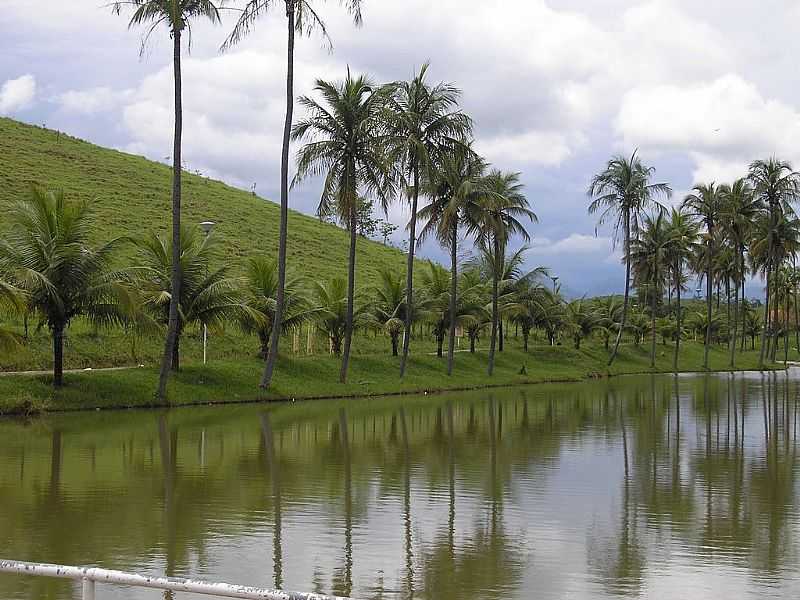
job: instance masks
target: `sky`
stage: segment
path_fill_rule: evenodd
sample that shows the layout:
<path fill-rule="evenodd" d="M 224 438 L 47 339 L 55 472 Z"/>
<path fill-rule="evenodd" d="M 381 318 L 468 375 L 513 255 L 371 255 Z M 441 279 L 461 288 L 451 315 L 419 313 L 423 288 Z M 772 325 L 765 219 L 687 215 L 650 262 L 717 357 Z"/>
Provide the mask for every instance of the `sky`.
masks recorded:
<path fill-rule="evenodd" d="M 774 155 L 800 166 L 800 103 L 795 97 L 800 75 L 794 61 L 800 50 L 795 24 L 800 16 L 800 4 L 786 0 L 416 0 L 362 0 L 364 24 L 357 28 L 338 2 L 315 0 L 334 44 L 331 50 L 317 34 L 298 40 L 296 55 L 296 95 L 311 93 L 315 79 L 343 79 L 348 67 L 383 82 L 411 78 L 423 63 L 430 62 L 430 81 L 449 81 L 462 90 L 461 106 L 475 121 L 475 147 L 497 168 L 519 172 L 539 223 L 531 225 L 527 267 L 549 266 L 571 296 L 622 291 L 624 280 L 619 251 L 612 243 L 613 232 L 587 213 L 589 181 L 612 155 L 638 150 L 643 160 L 656 169 L 655 180 L 671 183 L 677 203 L 696 182 L 727 182 L 745 174 L 749 161 Z M 31 10 L 31 0 L 3 0 L 0 15 L 0 115 L 54 128 L 97 143 L 165 162 L 171 154 L 172 110 L 171 40 L 166 30 L 156 30 L 142 51 L 142 30 L 129 30 L 125 16 L 114 16 L 102 0 L 36 0 L 37 10 Z M 285 102 L 285 17 L 278 9 L 264 16 L 250 36 L 223 55 L 219 51 L 237 16 L 226 10 L 222 26 L 196 22 L 184 60 L 184 157 L 187 167 L 275 200 L 279 197 L 280 146 Z M 310 180 L 291 191 L 290 207 L 313 215 L 319 198 L 319 181 Z M 394 241 L 399 244 L 409 212 L 402 201 L 391 206 L 388 218 L 401 226 Z M 421 247 L 421 255 L 443 261 L 446 255 L 433 241 Z"/>

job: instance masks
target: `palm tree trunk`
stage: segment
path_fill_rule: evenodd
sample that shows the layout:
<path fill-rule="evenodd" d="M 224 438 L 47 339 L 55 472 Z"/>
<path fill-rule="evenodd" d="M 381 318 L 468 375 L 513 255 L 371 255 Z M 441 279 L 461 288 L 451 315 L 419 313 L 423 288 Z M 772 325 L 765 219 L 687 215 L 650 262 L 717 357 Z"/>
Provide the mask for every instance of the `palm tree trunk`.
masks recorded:
<path fill-rule="evenodd" d="M 713 224 L 709 222 L 708 231 L 709 238 L 707 244 L 707 271 L 706 276 L 707 298 L 707 313 L 706 332 L 704 352 L 703 368 L 708 371 L 709 355 L 711 341 L 712 305 L 712 290 L 713 286 L 712 271 L 713 267 L 712 262 L 713 257 L 712 252 L 713 228 Z"/>
<path fill-rule="evenodd" d="M 471 335 L 470 338 L 470 353 L 473 354 L 475 353 L 475 339 L 476 339 L 474 335 Z"/>
<path fill-rule="evenodd" d="M 407 365 L 409 351 L 411 326 L 413 307 L 413 275 L 414 259 L 416 240 L 416 229 L 417 213 L 419 194 L 419 170 L 415 160 L 411 166 L 413 181 L 412 199 L 411 216 L 409 224 L 409 244 L 407 262 L 406 300 L 405 323 L 405 330 L 408 334 L 404 337 L 403 346 L 403 353 L 401 358 L 400 371 L 400 379 L 404 377 Z"/>
<path fill-rule="evenodd" d="M 655 369 L 656 349 L 657 338 L 656 331 L 656 321 L 657 293 L 656 288 L 658 287 L 656 283 L 652 294 L 651 307 L 651 326 L 652 330 L 651 337 L 651 363 L 650 365 L 651 369 Z M 658 271 L 656 266 L 653 280 L 658 281 Z"/>
<path fill-rule="evenodd" d="M 499 317 L 498 322 L 498 352 L 504 352 L 504 336 L 503 319 Z"/>
<path fill-rule="evenodd" d="M 763 368 L 764 362 L 766 342 L 767 340 L 767 327 L 769 320 L 770 296 L 770 274 L 772 259 L 772 248 L 774 220 L 774 207 L 770 205 L 770 213 L 769 226 L 767 238 L 767 261 L 765 269 L 766 275 L 766 291 L 764 311 L 764 320 L 762 330 L 760 351 L 759 358 L 759 368 Z"/>
<path fill-rule="evenodd" d="M 54 327 L 52 332 L 53 340 L 53 383 L 54 387 L 61 387 L 63 384 L 63 352 L 64 326 L 60 324 Z"/>
<path fill-rule="evenodd" d="M 682 333 L 681 293 L 680 270 L 680 262 L 676 260 L 675 269 L 676 304 L 676 327 L 677 327 L 673 360 L 673 371 L 678 372 L 678 360 L 680 348 L 680 344 Z"/>
<path fill-rule="evenodd" d="M 450 312 L 448 359 L 447 373 L 450 377 L 452 374 L 454 362 L 456 323 L 457 291 L 457 251 L 458 231 L 457 226 L 453 226 L 451 236 L 451 281 L 450 304 L 449 308 Z"/>
<path fill-rule="evenodd" d="M 798 307 L 798 300 L 797 285 L 795 282 L 793 290 L 794 304 L 795 327 L 796 347 L 799 353 L 800 351 L 800 307 Z"/>
<path fill-rule="evenodd" d="M 287 55 L 286 105 L 282 147 L 280 215 L 279 230 L 278 267 L 278 284 L 276 296 L 276 306 L 270 346 L 260 384 L 261 389 L 266 389 L 270 386 L 278 356 L 285 300 L 286 263 L 287 251 L 288 221 L 288 180 L 290 137 L 293 117 L 294 95 L 294 84 L 295 8 L 295 0 L 286 0 L 288 34 Z"/>
<path fill-rule="evenodd" d="M 734 293 L 735 297 L 734 304 L 733 331 L 729 342 L 730 346 L 730 356 L 729 365 L 731 369 L 735 368 L 735 354 L 738 341 L 739 300 L 739 286 L 737 281 L 734 281 Z"/>
<path fill-rule="evenodd" d="M 176 335 L 175 342 L 173 346 L 172 352 L 171 363 L 171 370 L 176 373 L 180 371 L 180 340 L 181 336 L 179 331 Z"/>
<path fill-rule="evenodd" d="M 494 259 L 495 262 L 492 275 L 492 318 L 490 347 L 488 361 L 488 375 L 493 376 L 495 357 L 495 351 L 497 342 L 498 326 L 498 293 L 499 289 L 498 274 L 499 256 L 500 252 L 498 239 L 493 239 Z"/>
<path fill-rule="evenodd" d="M 741 284 L 741 293 L 740 297 L 742 302 L 746 299 L 745 276 L 745 254 L 744 245 L 740 243 L 740 254 Z M 742 316 L 742 335 L 740 351 L 744 353 L 746 341 L 746 313 L 743 309 L 741 312 Z"/>
<path fill-rule="evenodd" d="M 398 337 L 396 334 L 392 334 L 391 336 L 392 354 L 393 358 L 398 356 Z"/>
<path fill-rule="evenodd" d="M 785 292 L 785 302 L 784 313 L 785 317 L 784 330 L 784 366 L 786 366 L 788 362 L 789 331 L 789 318 L 790 314 L 789 297 L 789 291 L 788 286 Z"/>
<path fill-rule="evenodd" d="M 182 90 L 181 67 L 181 31 L 176 28 L 173 32 L 174 105 L 173 173 L 172 184 L 172 250 L 171 293 L 169 307 L 168 328 L 164 351 L 161 362 L 157 395 L 158 400 L 164 400 L 166 396 L 166 388 L 172 361 L 173 349 L 176 343 L 179 321 L 179 313 L 178 309 L 181 291 L 181 266 L 180 262 L 181 246 L 180 236 L 181 222 L 181 162 L 182 139 Z"/>
<path fill-rule="evenodd" d="M 340 374 L 340 383 L 346 383 L 348 371 L 353 329 L 355 278 L 356 245 L 357 237 L 357 219 L 355 202 L 350 210 L 350 243 L 348 259 L 348 277 L 347 304 L 345 330 L 344 348 Z M 353 197 L 355 200 L 355 193 Z"/>
<path fill-rule="evenodd" d="M 620 326 L 612 352 L 608 362 L 608 366 L 612 365 L 617 355 L 622 336 L 627 320 L 630 286 L 631 267 L 630 260 L 630 236 L 631 232 L 630 211 L 625 208 L 623 217 L 625 230 L 624 235 L 624 247 L 626 270 L 626 276 L 622 315 Z"/>

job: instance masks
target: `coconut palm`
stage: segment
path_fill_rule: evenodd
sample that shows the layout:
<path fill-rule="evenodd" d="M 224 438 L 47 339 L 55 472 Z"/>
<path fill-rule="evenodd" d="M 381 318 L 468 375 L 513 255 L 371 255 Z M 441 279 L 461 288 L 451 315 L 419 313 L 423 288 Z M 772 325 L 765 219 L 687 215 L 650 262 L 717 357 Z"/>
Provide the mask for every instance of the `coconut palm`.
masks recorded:
<path fill-rule="evenodd" d="M 613 157 L 607 164 L 604 170 L 593 177 L 588 192 L 591 202 L 588 209 L 590 214 L 599 214 L 600 225 L 612 220 L 615 244 L 621 231 L 623 238 L 623 257 L 626 268 L 626 274 L 621 321 L 612 353 L 608 361 L 609 367 L 616 358 L 623 331 L 625 331 L 629 306 L 629 297 L 631 276 L 630 245 L 633 236 L 638 232 L 640 216 L 643 210 L 658 204 L 658 197 L 669 197 L 672 191 L 667 183 L 650 183 L 656 170 L 643 164 L 635 151 L 629 159 L 622 155 Z"/>
<path fill-rule="evenodd" d="M 699 184 L 694 187 L 692 192 L 684 200 L 682 206 L 697 218 L 705 229 L 704 237 L 705 255 L 706 304 L 706 322 L 712 322 L 712 296 L 714 284 L 714 261 L 716 228 L 721 216 L 723 204 L 723 191 L 712 181 L 708 184 Z M 705 327 L 706 335 L 704 351 L 703 368 L 708 370 L 708 365 L 712 331 L 712 327 Z"/>
<path fill-rule="evenodd" d="M 482 332 L 490 322 L 490 313 L 486 309 L 489 292 L 488 288 L 480 270 L 471 265 L 463 271 L 459 279 L 459 288 L 458 296 L 467 308 L 466 309 L 473 318 L 464 324 L 465 331 L 469 339 L 470 347 L 470 353 L 475 354 L 476 344 Z"/>
<path fill-rule="evenodd" d="M 244 282 L 244 303 L 249 309 L 240 315 L 240 326 L 245 333 L 257 335 L 260 345 L 259 356 L 266 360 L 271 350 L 271 338 L 276 332 L 275 327 L 277 308 L 277 299 L 279 287 L 279 268 L 275 260 L 261 256 L 256 256 L 249 259 L 246 266 Z M 284 285 L 284 301 L 283 330 L 295 331 L 314 317 L 314 310 L 305 291 L 305 280 L 301 277 L 292 275 L 290 271 Z"/>
<path fill-rule="evenodd" d="M 678 366 L 678 359 L 683 329 L 682 321 L 683 315 L 681 304 L 681 293 L 685 288 L 687 278 L 686 271 L 690 258 L 696 250 L 698 243 L 699 226 L 687 211 L 681 208 L 673 208 L 670 213 L 666 225 L 669 240 L 665 249 L 665 256 L 671 278 L 671 284 L 674 288 L 676 293 L 676 318 L 673 359 L 673 370 L 677 372 Z"/>
<path fill-rule="evenodd" d="M 749 166 L 748 178 L 752 186 L 755 195 L 766 209 L 768 216 L 766 247 L 762 271 L 764 275 L 766 284 L 766 296 L 764 308 L 764 329 L 761 334 L 761 345 L 759 359 L 759 367 L 763 366 L 767 341 L 767 331 L 771 307 L 770 288 L 770 279 L 772 274 L 777 267 L 777 263 L 774 256 L 774 231 L 783 215 L 792 211 L 791 204 L 795 200 L 800 189 L 800 174 L 794 171 L 789 163 L 773 158 L 755 161 Z"/>
<path fill-rule="evenodd" d="M 306 144 L 298 150 L 295 183 L 309 176 L 324 175 L 324 182 L 318 212 L 319 216 L 334 216 L 347 227 L 350 233 L 348 260 L 348 307 L 340 381 L 346 382 L 352 341 L 354 304 L 357 227 L 357 214 L 361 197 L 375 194 L 385 211 L 393 190 L 383 150 L 381 136 L 383 109 L 387 98 L 388 88 L 379 88 L 366 76 L 353 77 L 348 70 L 346 80 L 334 84 L 318 79 L 314 89 L 323 98 L 323 103 L 304 95 L 300 100 L 308 115 L 292 129 L 292 139 L 296 141 L 307 140 Z"/>
<path fill-rule="evenodd" d="M 272 328 L 274 332 L 260 384 L 261 389 L 267 389 L 271 382 L 278 355 L 280 337 L 283 329 L 283 318 L 286 307 L 286 264 L 288 229 L 288 205 L 289 183 L 288 179 L 290 138 L 293 120 L 294 102 L 294 69 L 295 35 L 309 35 L 315 30 L 320 31 L 324 38 L 329 41 L 325 24 L 315 10 L 311 0 L 248 0 L 245 5 L 233 30 L 223 45 L 223 50 L 230 48 L 251 32 L 257 20 L 278 4 L 283 4 L 287 21 L 287 48 L 286 105 L 282 144 L 280 211 L 278 251 L 278 282 L 274 315 Z M 347 0 L 346 5 L 356 24 L 360 25 L 362 21 L 360 6 L 360 0 Z"/>
<path fill-rule="evenodd" d="M 596 301 L 597 307 L 597 311 L 600 316 L 600 321 L 597 328 L 604 342 L 604 347 L 607 352 L 610 348 L 610 338 L 619 329 L 621 322 L 622 304 L 617 295 L 611 295 Z"/>
<path fill-rule="evenodd" d="M 405 289 L 402 274 L 387 268 L 378 271 L 379 281 L 375 289 L 375 301 L 373 306 L 375 319 L 386 334 L 390 337 L 393 356 L 398 357 L 400 337 L 404 329 L 405 305 Z"/>
<path fill-rule="evenodd" d="M 24 293 L 27 307 L 38 314 L 51 333 L 53 342 L 53 384 L 57 387 L 63 386 L 63 356 L 65 332 L 75 317 L 85 316 L 97 323 L 106 323 L 120 320 L 115 305 L 116 284 L 121 275 L 110 270 L 114 251 L 121 241 L 117 239 L 99 246 L 93 246 L 89 243 L 91 224 L 91 204 L 87 202 L 68 202 L 62 191 L 48 191 L 40 187 L 33 187 L 28 195 L 18 202 L 5 214 L 10 226 L 0 241 L 0 271 Z M 4 284 L 5 297 L 12 293 L 12 286 Z"/>
<path fill-rule="evenodd" d="M 658 303 L 663 295 L 663 286 L 667 278 L 668 267 L 667 258 L 668 249 L 671 242 L 671 232 L 667 225 L 666 219 L 663 211 L 659 211 L 654 215 L 645 215 L 639 235 L 631 242 L 629 259 L 632 264 L 637 288 L 646 288 L 650 299 L 651 323 L 651 368 L 655 368 L 657 330 L 656 325 Z"/>
<path fill-rule="evenodd" d="M 737 257 L 735 272 L 735 294 L 733 328 L 730 343 L 730 365 L 732 369 L 735 365 L 735 354 L 738 335 L 740 304 L 740 290 L 742 301 L 745 296 L 745 282 L 747 274 L 747 268 L 745 260 L 746 247 L 750 237 L 753 223 L 762 212 L 764 208 L 759 198 L 755 195 L 752 187 L 747 179 L 740 178 L 731 185 L 722 187 L 723 203 L 721 218 L 721 225 L 729 242 L 733 247 Z"/>
<path fill-rule="evenodd" d="M 530 333 L 533 328 L 542 326 L 550 314 L 551 309 L 553 305 L 560 305 L 560 301 L 556 298 L 549 288 L 542 284 L 541 280 L 535 277 L 524 277 L 517 283 L 514 302 L 509 308 L 509 321 L 520 327 L 523 337 L 523 351 L 528 351 Z"/>
<path fill-rule="evenodd" d="M 123 8 L 130 8 L 132 12 L 128 27 L 146 26 L 145 42 L 154 30 L 160 26 L 168 28 L 173 44 L 174 116 L 172 196 L 172 260 L 171 289 L 175 290 L 169 310 L 169 320 L 157 391 L 157 399 L 165 399 L 166 387 L 175 346 L 177 342 L 180 319 L 178 312 L 177 300 L 180 295 L 181 211 L 181 162 L 183 118 L 182 107 L 182 74 L 181 69 L 182 37 L 185 32 L 191 37 L 191 24 L 194 19 L 203 18 L 217 24 L 220 20 L 219 7 L 225 0 L 119 0 L 111 4 L 114 14 L 120 14 Z"/>
<path fill-rule="evenodd" d="M 471 119 L 458 109 L 459 90 L 450 84 L 442 83 L 431 86 L 426 79 L 429 65 L 425 63 L 412 80 L 393 84 L 393 93 L 384 114 L 387 127 L 386 145 L 390 159 L 397 167 L 397 175 L 410 200 L 409 241 L 407 263 L 406 283 L 407 303 L 413 307 L 413 277 L 414 259 L 417 242 L 416 235 L 417 212 L 422 180 L 432 169 L 441 154 L 450 152 L 467 142 L 472 126 Z M 410 312 L 406 317 L 406 330 L 400 367 L 400 377 L 404 376 L 406 370 L 410 344 Z"/>
<path fill-rule="evenodd" d="M 374 319 L 370 314 L 368 305 L 359 301 L 358 296 L 350 297 L 347 280 L 340 278 L 334 278 L 327 282 L 313 281 L 312 286 L 312 301 L 315 312 L 315 321 L 318 327 L 328 338 L 332 352 L 337 356 L 341 356 L 343 339 L 345 340 L 348 328 L 357 327 L 366 327 L 374 324 Z M 352 300 L 356 302 L 355 307 Z"/>
<path fill-rule="evenodd" d="M 241 294 L 239 280 L 229 276 L 228 266 L 212 267 L 213 263 L 221 258 L 218 242 L 213 234 L 206 235 L 196 226 L 183 225 L 180 238 L 179 296 L 175 296 L 171 274 L 174 273 L 171 249 L 173 242 L 170 236 L 151 233 L 133 241 L 138 250 L 135 262 L 134 273 L 146 307 L 163 326 L 169 322 L 172 301 L 177 299 L 179 320 L 171 357 L 171 370 L 180 371 L 180 348 L 181 338 L 187 327 L 198 323 L 210 328 L 220 328 L 228 321 L 239 321 L 247 315 L 249 319 L 264 319 L 262 315 L 247 306 Z"/>
<path fill-rule="evenodd" d="M 0 310 L 6 311 L 13 314 L 23 311 L 24 295 L 22 291 L 11 284 L 0 279 Z M 20 341 L 21 337 L 9 329 L 0 325 L 0 350 L 9 350 L 17 346 Z"/>
<path fill-rule="evenodd" d="M 520 173 L 493 171 L 486 178 L 487 193 L 484 197 L 480 211 L 479 246 L 482 250 L 483 255 L 491 259 L 492 281 L 492 321 L 488 368 L 489 376 L 493 374 L 498 332 L 500 278 L 505 269 L 505 254 L 508 243 L 513 236 L 517 235 L 527 242 L 531 239 L 522 221 L 526 219 L 534 223 L 538 222 L 537 216 L 530 208 L 529 202 L 523 191 L 524 187 L 520 180 Z"/>
<path fill-rule="evenodd" d="M 601 318 L 592 303 L 583 298 L 565 304 L 565 312 L 566 326 L 573 338 L 575 349 L 580 349 L 581 341 L 591 335 L 597 328 L 600 324 Z"/>
<path fill-rule="evenodd" d="M 430 236 L 435 236 L 441 245 L 449 250 L 451 259 L 449 306 L 449 337 L 447 375 L 452 375 L 454 359 L 458 293 L 458 245 L 460 228 L 464 227 L 472 234 L 476 234 L 479 227 L 479 214 L 482 197 L 486 193 L 484 175 L 487 164 L 468 147 L 462 147 L 441 155 L 434 169 L 428 172 L 424 186 L 425 194 L 431 198 L 430 203 L 418 211 L 418 218 L 425 222 L 419 236 L 420 243 Z"/>

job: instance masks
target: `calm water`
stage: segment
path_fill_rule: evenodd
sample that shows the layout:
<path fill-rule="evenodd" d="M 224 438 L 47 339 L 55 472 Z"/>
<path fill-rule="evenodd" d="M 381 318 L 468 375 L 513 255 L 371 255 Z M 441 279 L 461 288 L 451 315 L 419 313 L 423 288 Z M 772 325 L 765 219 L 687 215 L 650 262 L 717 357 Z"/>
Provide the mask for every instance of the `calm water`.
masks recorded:
<path fill-rule="evenodd" d="M 797 598 L 800 594 L 800 530 L 795 460 L 800 373 L 700 377 L 642 377 L 569 385 L 538 386 L 492 393 L 330 403 L 58 415 L 28 422 L 0 421 L 0 556 L 24 560 L 79 564 L 347 595 L 364 599 L 564 598 L 581 599 L 628 596 L 652 598 Z M 72 599 L 80 596 L 72 583 L 0 574 L 0 599 Z M 107 599 L 160 598 L 159 592 L 100 586 L 97 597 Z"/>

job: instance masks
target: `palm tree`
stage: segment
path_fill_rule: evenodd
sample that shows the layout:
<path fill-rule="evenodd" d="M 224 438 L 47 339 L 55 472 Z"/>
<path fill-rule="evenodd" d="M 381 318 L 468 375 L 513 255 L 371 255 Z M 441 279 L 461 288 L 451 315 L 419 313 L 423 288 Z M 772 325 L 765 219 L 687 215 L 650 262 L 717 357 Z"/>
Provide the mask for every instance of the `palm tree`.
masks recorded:
<path fill-rule="evenodd" d="M 430 172 L 423 188 L 432 201 L 418 212 L 418 217 L 426 222 L 419 235 L 420 244 L 429 236 L 434 235 L 442 246 L 450 250 L 451 264 L 450 276 L 449 313 L 450 318 L 447 374 L 452 376 L 455 347 L 456 319 L 456 308 L 458 301 L 458 247 L 459 231 L 464 225 L 469 232 L 475 234 L 479 227 L 479 215 L 481 199 L 485 192 L 485 177 L 486 163 L 469 148 L 465 147 L 442 154 L 434 170 Z"/>
<path fill-rule="evenodd" d="M 355 307 L 349 295 L 348 284 L 343 278 L 334 278 L 327 283 L 314 281 L 312 285 L 312 300 L 315 312 L 315 318 L 318 328 L 328 337 L 332 351 L 337 357 L 342 355 L 342 343 L 346 336 L 348 327 L 359 326 L 368 326 L 374 324 L 374 320 L 370 314 L 368 304 L 358 302 Z M 358 301 L 357 295 L 354 300 Z"/>
<path fill-rule="evenodd" d="M 245 276 L 245 292 L 244 303 L 250 309 L 242 313 L 240 320 L 240 326 L 245 333 L 258 335 L 260 345 L 259 356 L 266 360 L 271 349 L 271 339 L 275 332 L 274 326 L 277 309 L 277 298 L 279 286 L 279 270 L 276 261 L 262 256 L 254 256 L 247 262 Z M 290 271 L 284 285 L 284 307 L 283 330 L 297 330 L 314 316 L 314 311 L 304 290 L 305 280 L 301 277 L 293 276 Z"/>
<path fill-rule="evenodd" d="M 700 221 L 706 230 L 704 235 L 705 243 L 706 315 L 706 322 L 712 322 L 712 296 L 714 284 L 714 261 L 716 228 L 721 215 L 723 200 L 723 193 L 715 183 L 699 184 L 694 187 L 692 192 L 683 201 L 683 206 Z M 712 327 L 705 327 L 706 335 L 704 353 L 703 368 L 708 369 L 709 354 L 710 350 Z"/>
<path fill-rule="evenodd" d="M 609 367 L 616 358 L 623 331 L 626 327 L 629 304 L 629 296 L 631 275 L 630 248 L 632 237 L 638 232 L 640 215 L 646 209 L 654 204 L 658 205 L 658 197 L 671 197 L 672 190 L 667 183 L 651 183 L 650 181 L 655 172 L 654 168 L 645 166 L 635 152 L 629 157 L 615 156 L 607 164 L 604 170 L 593 177 L 587 194 L 593 199 L 588 208 L 590 214 L 599 213 L 600 225 L 612 219 L 614 223 L 614 239 L 616 243 L 621 229 L 623 236 L 623 250 L 626 269 L 625 290 L 624 294 L 621 321 L 614 347 L 608 362 Z"/>
<path fill-rule="evenodd" d="M 374 315 L 377 322 L 390 338 L 393 356 L 398 357 L 400 336 L 404 327 L 405 295 L 404 278 L 402 274 L 386 268 L 379 271 L 379 282 L 375 289 Z"/>
<path fill-rule="evenodd" d="M 283 0 L 287 22 L 287 54 L 286 105 L 282 144 L 280 213 L 278 255 L 278 281 L 275 312 L 272 328 L 274 332 L 260 384 L 261 389 L 267 389 L 271 382 L 277 358 L 281 333 L 283 329 L 283 318 L 286 307 L 286 265 L 288 230 L 288 205 L 289 185 L 288 178 L 290 139 L 293 120 L 294 102 L 294 58 L 296 34 L 310 34 L 315 30 L 319 30 L 325 39 L 329 41 L 325 24 L 314 9 L 311 0 Z M 257 19 L 281 0 L 248 0 L 233 30 L 223 46 L 224 51 L 237 43 L 252 30 Z M 347 7 L 356 24 L 360 25 L 362 21 L 360 6 L 360 0 L 347 0 Z"/>
<path fill-rule="evenodd" d="M 668 242 L 665 250 L 666 260 L 676 294 L 676 311 L 675 344 L 673 356 L 673 370 L 677 372 L 678 368 L 678 359 L 683 328 L 682 322 L 681 293 L 685 288 L 686 278 L 685 272 L 687 265 L 697 246 L 699 227 L 696 221 L 682 208 L 672 208 L 666 226 L 668 233 Z"/>
<path fill-rule="evenodd" d="M 205 235 L 198 227 L 183 225 L 180 238 L 180 265 L 179 296 L 174 295 L 171 275 L 174 271 L 170 249 L 174 243 L 170 237 L 152 233 L 134 240 L 138 253 L 134 273 L 143 297 L 143 304 L 163 326 L 169 322 L 172 299 L 177 300 L 179 320 L 171 357 L 171 370 L 180 371 L 180 344 L 182 335 L 188 326 L 197 323 L 210 327 L 221 327 L 229 320 L 240 320 L 246 315 L 251 319 L 264 319 L 261 314 L 251 309 L 244 303 L 237 279 L 230 277 L 226 266 L 215 268 L 210 265 L 220 258 L 217 241 L 213 234 Z"/>
<path fill-rule="evenodd" d="M 470 347 L 470 353 L 475 354 L 476 344 L 482 332 L 490 321 L 490 315 L 486 308 L 486 299 L 490 296 L 484 279 L 480 270 L 471 265 L 467 269 L 463 271 L 459 279 L 460 290 L 457 295 L 465 306 L 465 309 L 473 318 L 465 323 L 465 331 L 469 339 Z"/>
<path fill-rule="evenodd" d="M 641 287 L 646 288 L 650 299 L 651 319 L 651 368 L 655 368 L 657 330 L 656 325 L 658 302 L 663 295 L 663 285 L 666 279 L 668 265 L 666 261 L 667 251 L 671 241 L 670 237 L 671 233 L 665 220 L 664 212 L 659 210 L 655 216 L 649 215 L 645 216 L 638 236 L 631 242 L 629 259 L 633 266 L 637 288 Z"/>
<path fill-rule="evenodd" d="M 581 341 L 592 334 L 600 324 L 601 320 L 600 316 L 596 311 L 594 306 L 584 298 L 581 298 L 565 304 L 565 316 L 568 329 L 573 338 L 575 349 L 580 349 Z"/>
<path fill-rule="evenodd" d="M 771 299 L 770 294 L 770 278 L 777 266 L 774 255 L 774 231 L 783 215 L 792 211 L 791 203 L 795 200 L 800 189 L 800 174 L 794 171 L 789 163 L 773 158 L 765 160 L 757 160 L 750 164 L 748 178 L 753 188 L 754 193 L 768 212 L 768 220 L 765 259 L 763 267 L 766 284 L 766 296 L 764 308 L 763 330 L 761 334 L 761 345 L 759 359 L 759 367 L 763 366 L 767 341 L 767 331 L 769 320 Z"/>
<path fill-rule="evenodd" d="M 759 198 L 755 195 L 752 187 L 747 179 L 740 178 L 731 185 L 722 187 L 723 201 L 721 224 L 727 237 L 737 256 L 735 288 L 735 295 L 733 329 L 730 341 L 730 365 L 732 369 L 735 365 L 735 354 L 738 335 L 740 291 L 742 301 L 745 296 L 745 282 L 747 274 L 745 259 L 746 246 L 751 234 L 753 223 L 764 210 Z"/>
<path fill-rule="evenodd" d="M 92 205 L 86 202 L 68 202 L 61 191 L 47 191 L 40 187 L 34 187 L 28 196 L 17 202 L 7 213 L 9 228 L 0 243 L 0 269 L 25 295 L 27 307 L 38 313 L 51 332 L 53 341 L 53 384 L 57 387 L 63 386 L 63 353 L 65 332 L 73 319 L 80 316 L 87 316 L 96 323 L 110 322 L 119 320 L 114 301 L 116 284 L 120 277 L 110 269 L 113 252 L 122 240 L 114 240 L 98 247 L 89 244 Z M 12 292 L 11 285 L 5 284 L 5 296 Z"/>
<path fill-rule="evenodd" d="M 526 242 L 531 239 L 521 220 L 527 219 L 534 223 L 538 222 L 538 218 L 529 207 L 529 203 L 523 192 L 523 185 L 520 181 L 520 173 L 493 171 L 486 178 L 487 193 L 484 197 L 480 211 L 480 221 L 479 244 L 485 256 L 490 256 L 492 263 L 492 321 L 488 368 L 489 376 L 493 374 L 498 332 L 499 306 L 499 276 L 504 270 L 506 247 L 512 236 L 518 235 Z"/>
<path fill-rule="evenodd" d="M 349 71 L 344 82 L 334 83 L 317 80 L 315 90 L 324 99 L 324 105 L 305 95 L 299 101 L 307 112 L 307 117 L 295 125 L 292 131 L 292 140 L 309 140 L 298 152 L 295 184 L 308 176 L 324 175 L 324 182 L 318 212 L 319 216 L 336 216 L 350 231 L 350 242 L 348 260 L 348 313 L 344 341 L 344 350 L 339 381 L 346 383 L 352 341 L 355 283 L 356 242 L 357 238 L 357 213 L 362 196 L 376 194 L 385 212 L 393 188 L 383 152 L 381 135 L 383 110 L 389 88 L 378 88 L 365 76 L 353 77 Z"/>
<path fill-rule="evenodd" d="M 6 310 L 12 313 L 17 313 L 23 311 L 23 300 L 24 296 L 23 292 L 16 287 L 7 282 L 0 279 L 0 309 Z M 21 339 L 19 335 L 8 329 L 0 325 L 0 350 L 9 350 L 17 346 Z"/>
<path fill-rule="evenodd" d="M 157 396 L 158 400 L 164 400 L 166 393 L 166 388 L 174 347 L 177 343 L 179 324 L 180 319 L 177 301 L 180 295 L 181 211 L 181 200 L 182 103 L 181 42 L 184 31 L 191 37 L 191 22 L 197 18 L 205 18 L 214 23 L 220 23 L 219 6 L 224 0 L 217 2 L 213 0 L 120 0 L 112 3 L 113 12 L 118 15 L 124 7 L 130 7 L 133 12 L 129 22 L 129 27 L 144 25 L 148 27 L 145 39 L 159 26 L 164 25 L 169 29 L 173 42 L 174 114 L 172 199 L 172 260 L 171 289 L 175 291 L 169 309 L 169 320 L 164 352 L 161 364 Z"/>
<path fill-rule="evenodd" d="M 459 89 L 443 82 L 431 87 L 426 79 L 429 64 L 425 64 L 412 80 L 393 84 L 394 91 L 384 114 L 387 127 L 387 146 L 390 159 L 397 167 L 397 174 L 410 199 L 411 206 L 406 281 L 407 304 L 413 307 L 413 273 L 416 244 L 416 227 L 419 197 L 422 180 L 438 161 L 439 154 L 450 152 L 467 142 L 473 127 L 470 118 L 458 110 Z M 405 327 L 406 331 L 400 367 L 400 377 L 405 376 L 410 344 L 411 315 L 407 312 Z"/>
<path fill-rule="evenodd" d="M 619 300 L 618 296 L 610 295 L 597 301 L 597 309 L 600 316 L 600 322 L 598 326 L 598 331 L 600 331 L 604 343 L 604 347 L 606 351 L 610 350 L 610 339 L 614 332 L 619 330 L 621 322 L 622 304 Z"/>

